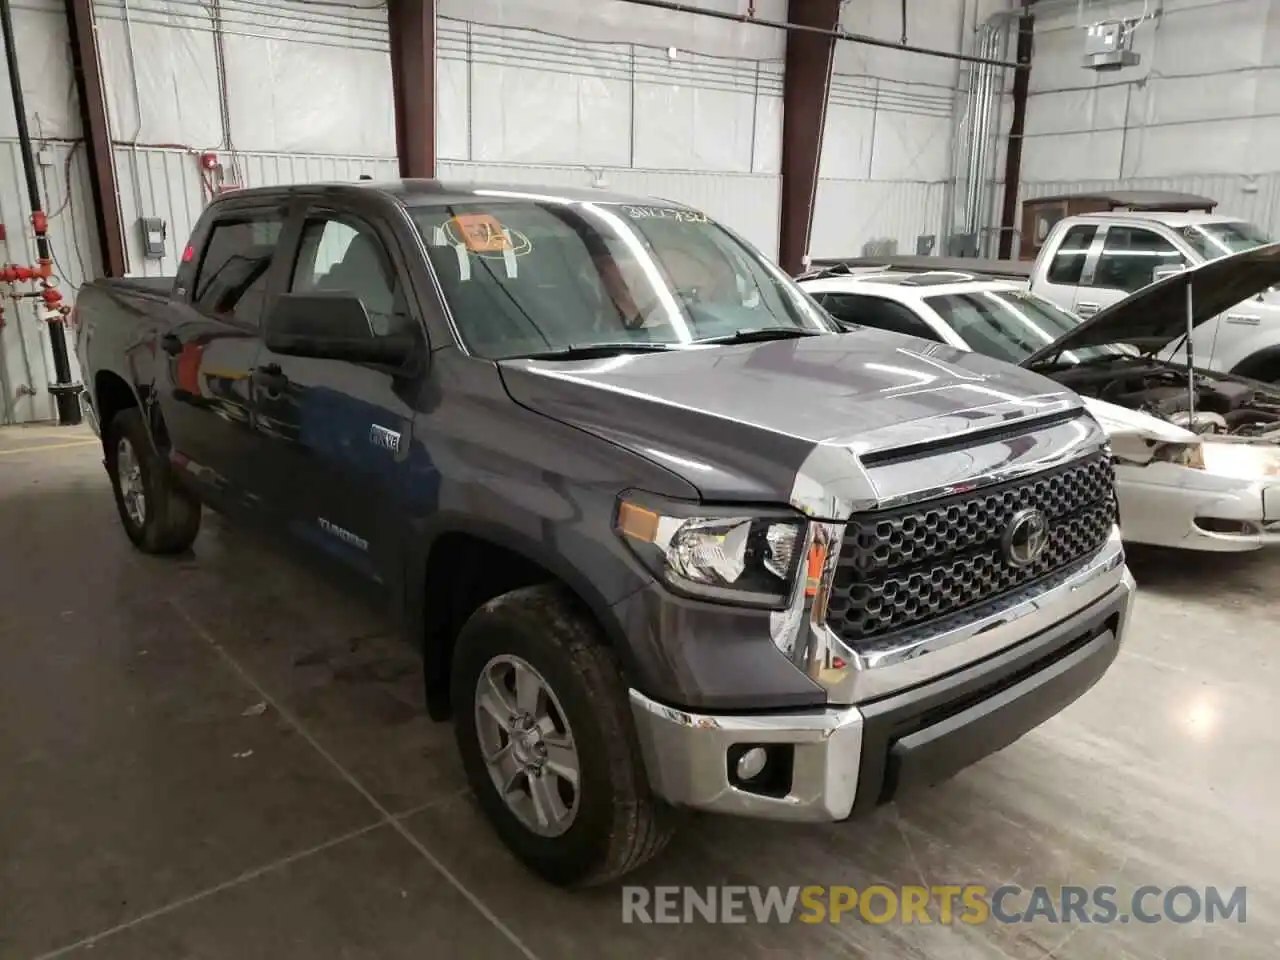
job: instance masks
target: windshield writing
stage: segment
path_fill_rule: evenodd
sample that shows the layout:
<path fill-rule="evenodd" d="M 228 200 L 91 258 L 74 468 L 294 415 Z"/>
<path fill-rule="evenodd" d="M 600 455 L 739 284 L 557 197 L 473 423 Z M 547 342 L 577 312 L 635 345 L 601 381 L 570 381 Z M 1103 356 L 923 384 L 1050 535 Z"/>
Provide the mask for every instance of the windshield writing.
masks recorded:
<path fill-rule="evenodd" d="M 676 346 L 731 337 L 743 331 L 837 332 L 825 314 L 788 276 L 743 242 L 699 212 L 675 207 L 561 201 L 553 198 L 520 199 L 507 195 L 448 207 L 411 208 L 462 339 L 473 353 L 493 360 L 608 344 L 660 344 Z"/>

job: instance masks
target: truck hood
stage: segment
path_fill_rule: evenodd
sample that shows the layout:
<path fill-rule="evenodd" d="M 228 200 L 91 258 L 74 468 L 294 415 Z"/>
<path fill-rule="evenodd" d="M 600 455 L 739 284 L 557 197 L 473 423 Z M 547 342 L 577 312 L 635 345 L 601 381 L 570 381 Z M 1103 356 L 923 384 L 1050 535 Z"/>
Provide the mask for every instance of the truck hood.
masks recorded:
<path fill-rule="evenodd" d="M 498 363 L 508 392 L 521 405 L 619 445 L 664 466 L 690 482 L 706 500 L 788 503 L 804 462 L 819 445 L 846 447 L 854 458 L 888 450 L 925 445 L 1028 418 L 1052 416 L 1082 408 L 1081 400 L 1065 387 L 1039 375 L 972 352 L 876 330 L 862 329 L 851 333 L 574 361 L 512 360 Z"/>
<path fill-rule="evenodd" d="M 1186 287 L 1189 282 L 1192 289 L 1192 323 L 1197 326 L 1280 282 L 1280 243 L 1273 243 L 1205 263 L 1147 286 L 1119 302 L 1101 310 L 1093 317 L 1024 360 L 1023 365 L 1028 367 L 1072 349 L 1130 342 L 1147 352 L 1156 353 L 1187 331 Z"/>

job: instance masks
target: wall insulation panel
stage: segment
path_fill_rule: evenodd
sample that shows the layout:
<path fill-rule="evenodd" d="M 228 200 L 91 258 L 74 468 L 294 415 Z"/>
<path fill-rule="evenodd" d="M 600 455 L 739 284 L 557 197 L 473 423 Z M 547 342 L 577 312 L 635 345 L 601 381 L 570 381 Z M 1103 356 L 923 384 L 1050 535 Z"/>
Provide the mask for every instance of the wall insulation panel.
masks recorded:
<path fill-rule="evenodd" d="M 1220 213 L 1245 217 L 1274 231 L 1280 230 L 1280 195 L 1276 187 L 1280 166 L 1280 0 L 1164 0 L 1146 4 L 1139 2 L 1046 3 L 1039 5 L 1023 167 L 1023 198 L 1082 189 L 1137 187 L 1205 193 L 1220 201 Z M 1081 67 L 1085 25 L 1114 17 L 1142 17 L 1144 12 L 1160 14 L 1137 25 L 1133 47 L 1142 59 L 1137 66 L 1100 74 Z"/>
<path fill-rule="evenodd" d="M 837 44 L 824 136 L 819 185 L 810 252 L 814 256 L 858 256 L 869 241 L 897 243 L 898 252 L 913 253 L 917 236 L 949 231 L 948 183 L 955 180 L 954 158 L 964 118 L 959 115 L 960 97 L 969 69 L 952 60 L 845 42 Z M 899 0 L 869 0 L 844 6 L 841 24 L 849 32 L 949 52 L 973 52 L 975 30 L 991 15 L 1009 6 L 1000 0 L 937 0 L 903 5 Z"/>

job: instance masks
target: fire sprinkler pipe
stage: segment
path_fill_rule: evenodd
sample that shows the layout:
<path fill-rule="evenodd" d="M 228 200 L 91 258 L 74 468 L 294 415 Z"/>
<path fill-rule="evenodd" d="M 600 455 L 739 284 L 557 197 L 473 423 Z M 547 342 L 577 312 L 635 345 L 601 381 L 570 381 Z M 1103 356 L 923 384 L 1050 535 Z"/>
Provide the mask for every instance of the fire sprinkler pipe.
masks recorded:
<path fill-rule="evenodd" d="M 813 33 L 852 43 L 889 49 L 926 56 L 998 67 L 1018 67 L 1018 63 L 989 57 L 975 56 L 917 46 L 845 31 L 840 29 L 828 29 L 783 21 L 758 18 L 749 14 L 738 14 L 695 6 L 670 0 L 623 0 L 631 4 L 675 12 L 701 16 L 738 23 L 796 32 Z"/>
<path fill-rule="evenodd" d="M 44 295 L 36 300 L 37 318 L 43 313 L 46 321 L 54 367 L 55 382 L 49 385 L 49 390 L 55 399 L 59 424 L 66 426 L 79 424 L 82 418 L 79 396 L 82 386 L 72 381 L 68 350 L 65 338 L 64 323 L 65 314 L 52 308 L 61 299 L 56 290 L 47 282 L 52 270 L 52 255 L 47 233 L 47 219 L 42 207 L 39 185 L 28 126 L 17 58 L 17 44 L 12 22 L 11 0 L 0 0 L 0 31 L 2 31 L 18 136 L 31 209 L 31 221 L 35 234 L 38 262 L 35 269 L 22 269 L 23 279 L 41 281 Z"/>

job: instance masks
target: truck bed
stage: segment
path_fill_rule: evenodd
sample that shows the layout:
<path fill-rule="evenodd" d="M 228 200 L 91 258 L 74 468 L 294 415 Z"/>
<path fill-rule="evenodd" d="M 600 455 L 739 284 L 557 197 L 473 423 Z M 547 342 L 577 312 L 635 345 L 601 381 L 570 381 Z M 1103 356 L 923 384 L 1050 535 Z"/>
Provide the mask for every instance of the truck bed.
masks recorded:
<path fill-rule="evenodd" d="M 96 285 L 124 294 L 132 296 L 141 295 L 154 298 L 168 299 L 172 293 L 176 278 L 172 276 L 160 277 L 110 278 L 104 278 L 93 281 Z"/>

